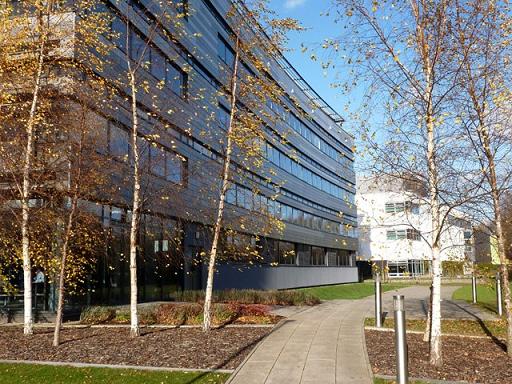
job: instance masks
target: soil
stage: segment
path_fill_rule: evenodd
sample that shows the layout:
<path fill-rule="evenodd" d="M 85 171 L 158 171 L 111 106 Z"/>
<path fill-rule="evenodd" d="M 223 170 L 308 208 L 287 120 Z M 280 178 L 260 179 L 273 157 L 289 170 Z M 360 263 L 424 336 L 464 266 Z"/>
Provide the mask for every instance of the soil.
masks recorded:
<path fill-rule="evenodd" d="M 1 327 L 0 332 L 0 360 L 28 360 L 130 365 L 164 367 L 214 369 L 235 369 L 262 338 L 270 332 L 271 328 L 252 327 L 215 329 L 206 334 L 199 328 L 155 329 L 142 329 L 140 338 L 129 338 L 129 328 L 66 328 L 61 331 L 62 342 L 59 347 L 52 347 L 53 329 L 36 328 L 32 336 L 24 336 L 21 327 Z"/>
<path fill-rule="evenodd" d="M 428 343 L 422 341 L 423 334 L 407 334 L 407 339 L 409 354 L 409 377 L 457 381 L 466 381 L 471 383 L 490 384 L 512 384 L 512 359 L 507 356 L 505 346 L 500 340 L 489 338 L 443 337 L 442 342 L 443 364 L 440 368 L 435 368 L 429 364 L 429 350 Z M 365 330 L 368 353 L 374 374 L 386 375 L 395 376 L 395 363 L 394 332 L 385 332 L 370 330 Z"/>

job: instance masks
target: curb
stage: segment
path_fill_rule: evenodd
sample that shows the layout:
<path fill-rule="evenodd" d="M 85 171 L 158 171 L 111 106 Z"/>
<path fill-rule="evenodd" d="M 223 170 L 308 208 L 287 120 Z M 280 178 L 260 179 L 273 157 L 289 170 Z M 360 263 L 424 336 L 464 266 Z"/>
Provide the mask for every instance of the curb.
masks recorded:
<path fill-rule="evenodd" d="M 223 369 L 205 369 L 185 368 L 163 367 L 143 366 L 125 365 L 103 364 L 87 363 L 65 362 L 39 361 L 35 360 L 0 360 L 0 363 L 5 364 L 21 364 L 42 365 L 62 367 L 63 366 L 79 368 L 98 368 L 121 369 L 125 369 L 147 371 L 180 372 L 192 372 L 215 373 L 224 373 L 229 374 L 233 373 L 233 370 Z"/>
<path fill-rule="evenodd" d="M 442 333 L 441 336 L 446 337 L 472 338 L 475 339 L 492 339 L 493 337 L 494 336 L 482 335 L 464 335 L 449 333 Z M 382 332 L 395 332 L 393 328 L 379 328 L 372 326 L 365 326 L 364 329 L 367 330 Z M 422 334 L 425 332 L 414 330 L 406 330 L 406 333 L 411 334 Z M 506 341 L 506 339 L 499 337 L 495 337 L 498 339 L 502 341 Z"/>
<path fill-rule="evenodd" d="M 63 324 L 62 329 L 84 329 L 86 328 L 97 329 L 106 328 L 104 329 L 121 328 L 130 328 L 130 324 L 90 324 L 92 325 L 84 324 Z M 236 328 L 272 328 L 277 326 L 279 322 L 275 324 L 229 324 L 222 326 L 215 326 L 211 329 Z M 185 329 L 194 328 L 202 328 L 202 325 L 163 325 L 156 324 L 152 325 L 141 325 L 139 329 L 176 329 L 181 328 Z M 54 328 L 56 324 L 50 323 L 42 323 L 38 324 L 34 324 L 33 327 L 41 329 L 50 328 Z M 24 323 L 9 323 L 7 324 L 0 324 L 0 327 L 22 327 Z"/>
<path fill-rule="evenodd" d="M 373 382 L 376 376 L 374 375 L 372 366 L 371 366 L 368 352 L 367 347 L 365 332 L 365 325 L 364 325 L 367 314 L 371 312 L 371 308 L 369 308 L 366 313 L 361 323 L 362 332 L 362 336 L 363 348 L 365 359 L 371 382 Z"/>
<path fill-rule="evenodd" d="M 464 381 L 451 381 L 434 379 L 422 378 L 409 378 L 410 383 L 411 382 L 416 382 L 416 381 L 429 384 L 470 384 L 470 382 Z M 385 375 L 377 375 L 376 373 L 375 377 L 381 379 L 389 380 L 395 382 L 396 382 L 396 378 L 395 376 Z M 477 383 L 471 382 L 471 384 L 479 384 Z"/>

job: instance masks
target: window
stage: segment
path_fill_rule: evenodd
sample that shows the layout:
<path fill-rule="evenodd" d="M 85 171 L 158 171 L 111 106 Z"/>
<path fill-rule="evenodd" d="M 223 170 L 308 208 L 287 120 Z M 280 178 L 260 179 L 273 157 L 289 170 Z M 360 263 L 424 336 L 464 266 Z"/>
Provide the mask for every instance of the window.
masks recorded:
<path fill-rule="evenodd" d="M 150 165 L 149 159 L 150 157 L 150 146 L 147 140 L 143 138 L 139 137 L 137 139 L 137 144 L 139 155 L 139 164 L 142 169 L 148 170 Z M 133 163 L 133 158 L 131 158 L 131 162 Z"/>
<path fill-rule="evenodd" d="M 292 207 L 288 206 L 283 204 L 281 208 L 281 216 L 283 220 L 291 222 L 293 219 L 293 211 Z"/>
<path fill-rule="evenodd" d="M 325 249 L 320 247 L 312 247 L 312 257 L 311 264 L 314 265 L 325 265 Z"/>
<path fill-rule="evenodd" d="M 245 199 L 246 195 L 245 193 L 245 189 L 238 187 L 237 186 L 236 201 L 236 205 L 243 208 L 245 205 Z"/>
<path fill-rule="evenodd" d="M 114 43 L 121 51 L 126 52 L 127 38 L 127 27 L 126 22 L 117 16 L 113 16 L 111 24 L 111 30 L 115 35 L 114 39 Z"/>
<path fill-rule="evenodd" d="M 313 215 L 312 215 L 309 213 L 304 213 L 304 226 L 309 227 L 307 228 L 312 228 L 313 224 Z"/>
<path fill-rule="evenodd" d="M 407 229 L 407 239 L 408 239 L 412 240 L 417 241 L 421 240 L 421 236 L 420 232 L 415 229 Z"/>
<path fill-rule="evenodd" d="M 421 236 L 420 232 L 414 229 L 408 228 L 410 229 L 404 230 L 388 230 L 387 233 L 387 240 L 400 240 L 405 239 L 414 240 L 416 241 L 421 240 Z"/>
<path fill-rule="evenodd" d="M 89 118 L 93 127 L 93 132 L 91 134 L 93 142 L 96 143 L 97 148 L 96 150 L 99 154 L 106 155 L 108 154 L 109 132 L 109 121 L 95 113 L 90 113 Z"/>
<path fill-rule="evenodd" d="M 166 178 L 167 180 L 177 184 L 180 184 L 184 182 L 184 175 L 183 175 L 186 162 L 183 162 L 182 159 L 173 153 L 167 153 L 166 160 Z"/>
<path fill-rule="evenodd" d="M 120 208 L 115 207 L 111 207 L 111 220 L 115 222 L 121 222 L 123 219 L 124 213 L 122 209 Z"/>
<path fill-rule="evenodd" d="M 400 238 L 404 238 L 405 238 L 405 231 L 389 230 L 387 232 L 387 237 L 386 235 L 387 240 L 397 240 L 401 237 L 399 237 L 399 233 L 402 232 L 403 232 L 403 237 Z"/>
<path fill-rule="evenodd" d="M 164 83 L 166 82 L 166 60 L 163 54 L 159 50 L 155 48 L 151 48 L 151 73 L 159 82 Z"/>
<path fill-rule="evenodd" d="M 351 258 L 350 251 L 346 250 L 336 249 L 328 249 L 327 253 L 328 261 L 328 265 L 331 266 L 350 266 L 351 264 Z"/>
<path fill-rule="evenodd" d="M 146 41 L 140 36 L 136 33 L 132 31 L 130 41 L 130 58 L 134 61 L 141 64 L 143 67 L 147 68 L 151 61 L 151 56 L 150 54 L 151 50 Z"/>
<path fill-rule="evenodd" d="M 293 243 L 286 242 L 282 241 L 279 241 L 278 246 L 278 262 L 279 264 L 288 265 L 295 265 L 296 263 L 295 247 Z"/>
<path fill-rule="evenodd" d="M 175 66 L 174 64 L 167 61 L 166 65 L 167 79 L 167 83 L 171 90 L 177 95 L 185 99 L 187 95 L 187 86 L 188 78 L 187 74 L 180 69 Z"/>
<path fill-rule="evenodd" d="M 405 210 L 405 203 L 401 202 L 403 203 L 386 203 L 385 205 L 385 209 L 386 213 L 393 213 L 404 212 Z"/>
<path fill-rule="evenodd" d="M 222 36 L 218 35 L 218 55 L 221 60 L 226 64 L 230 66 L 234 65 L 234 61 L 235 53 L 234 51 Z"/>
<path fill-rule="evenodd" d="M 288 172 L 291 173 L 291 159 L 283 153 L 281 152 L 279 152 L 280 159 L 279 163 L 281 168 L 282 168 Z"/>
<path fill-rule="evenodd" d="M 228 109 L 221 104 L 218 105 L 217 115 L 217 119 L 219 123 L 220 128 L 227 130 L 229 125 L 230 113 Z"/>
<path fill-rule="evenodd" d="M 298 225 L 302 225 L 304 219 L 303 218 L 303 212 L 300 210 L 296 209 L 292 209 L 292 216 L 293 214 L 292 221 L 293 223 Z"/>
<path fill-rule="evenodd" d="M 166 153 L 160 148 L 154 145 L 151 145 L 150 150 L 151 171 L 154 175 L 162 177 L 166 177 Z"/>
<path fill-rule="evenodd" d="M 129 134 L 125 131 L 118 127 L 110 123 L 110 136 L 109 149 L 110 155 L 118 160 L 123 161 L 127 161 L 129 156 L 130 149 L 130 145 Z"/>
<path fill-rule="evenodd" d="M 418 204 L 408 201 L 406 202 L 390 203 L 386 203 L 385 206 L 385 212 L 388 213 L 397 213 L 406 211 L 414 214 L 418 214 L 419 212 L 419 206 Z"/>
<path fill-rule="evenodd" d="M 297 249 L 298 265 L 302 266 L 306 266 L 311 265 L 311 246 L 303 244 L 297 244 Z"/>
<path fill-rule="evenodd" d="M 226 194 L 226 202 L 233 205 L 236 205 L 236 186 L 232 186 L 234 187 L 229 188 Z"/>
<path fill-rule="evenodd" d="M 134 12 L 138 14 L 141 18 L 147 22 L 149 21 L 148 18 L 148 16 L 146 8 L 141 4 L 139 0 L 130 0 L 129 3 L 129 4 L 132 8 Z"/>

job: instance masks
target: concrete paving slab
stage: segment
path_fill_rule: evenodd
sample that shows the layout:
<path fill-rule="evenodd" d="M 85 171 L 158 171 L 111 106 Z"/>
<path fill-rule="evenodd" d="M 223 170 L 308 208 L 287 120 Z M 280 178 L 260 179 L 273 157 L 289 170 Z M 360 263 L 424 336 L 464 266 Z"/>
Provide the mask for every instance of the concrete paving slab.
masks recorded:
<path fill-rule="evenodd" d="M 227 383 L 231 384 L 369 384 L 373 382 L 371 369 L 369 365 L 364 338 L 364 317 L 373 317 L 373 296 L 359 300 L 332 300 L 306 310 L 289 311 L 291 317 L 265 339 Z M 407 318 L 421 318 L 426 316 L 429 288 L 425 286 L 415 286 L 385 293 L 383 297 L 383 308 L 392 317 L 392 295 L 399 293 L 405 296 Z M 471 305 L 451 300 L 451 296 L 456 287 L 449 286 L 442 289 L 443 298 L 442 309 L 444 318 L 478 318 L 487 319 L 495 316 Z"/>

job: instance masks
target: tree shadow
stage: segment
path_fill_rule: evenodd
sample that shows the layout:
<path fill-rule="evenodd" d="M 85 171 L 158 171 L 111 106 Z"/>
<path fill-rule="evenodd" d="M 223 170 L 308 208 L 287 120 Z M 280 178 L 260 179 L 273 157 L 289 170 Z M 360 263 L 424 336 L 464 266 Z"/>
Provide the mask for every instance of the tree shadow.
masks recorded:
<path fill-rule="evenodd" d="M 261 341 L 267 337 L 287 323 L 296 321 L 292 319 L 285 319 L 280 322 L 268 333 L 259 337 L 248 344 L 243 346 L 235 351 L 221 362 L 214 367 L 213 366 L 213 370 L 217 370 L 224 369 L 241 354 L 256 347 Z M 187 382 L 186 384 L 193 384 L 199 382 L 206 376 L 212 372 L 204 372 L 204 373 Z M 237 368 L 241 366 L 243 363 L 242 361 Z M 234 372 L 236 374 L 236 368 Z"/>
<path fill-rule="evenodd" d="M 464 312 L 468 314 L 476 320 L 486 335 L 491 338 L 492 341 L 500 348 L 504 351 L 506 352 L 507 351 L 507 347 L 505 343 L 497 337 L 494 335 L 492 333 L 481 318 L 474 313 L 468 310 L 457 303 L 453 301 L 450 301 L 451 305 L 452 304 Z"/>

